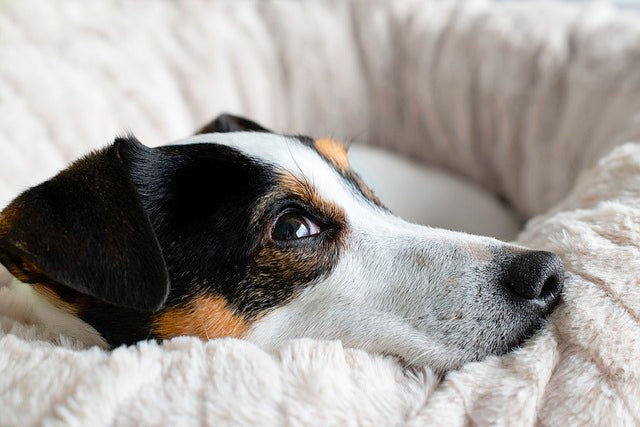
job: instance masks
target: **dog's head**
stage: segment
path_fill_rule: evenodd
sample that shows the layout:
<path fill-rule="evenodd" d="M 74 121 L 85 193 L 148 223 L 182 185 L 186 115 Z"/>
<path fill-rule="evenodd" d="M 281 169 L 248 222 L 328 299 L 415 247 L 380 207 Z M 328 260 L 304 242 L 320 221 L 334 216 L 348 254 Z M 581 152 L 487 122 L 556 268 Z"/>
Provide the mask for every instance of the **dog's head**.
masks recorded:
<path fill-rule="evenodd" d="M 237 335 L 268 347 L 297 336 L 340 340 L 349 346 L 397 356 L 412 365 L 426 364 L 441 372 L 471 360 L 508 351 L 535 330 L 558 301 L 563 279 L 562 262 L 553 254 L 528 250 L 492 239 L 406 223 L 387 210 L 350 167 L 344 147 L 331 140 L 273 134 L 247 120 L 224 115 L 203 129 L 202 133 L 170 146 L 147 148 L 132 137 L 117 139 L 110 147 L 86 156 L 53 178 L 21 194 L 0 215 L 0 261 L 21 281 L 32 284 L 55 304 L 91 324 L 112 346 L 151 337 L 162 338 L 191 334 L 206 338 Z"/>

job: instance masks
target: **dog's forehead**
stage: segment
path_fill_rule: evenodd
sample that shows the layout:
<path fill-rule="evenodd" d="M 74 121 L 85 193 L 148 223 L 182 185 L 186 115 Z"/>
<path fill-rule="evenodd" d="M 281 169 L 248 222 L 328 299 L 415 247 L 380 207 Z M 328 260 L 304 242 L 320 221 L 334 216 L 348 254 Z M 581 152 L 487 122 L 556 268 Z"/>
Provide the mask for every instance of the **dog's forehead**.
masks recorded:
<path fill-rule="evenodd" d="M 285 136 L 276 134 L 256 132 L 234 132 L 228 133 L 200 134 L 177 142 L 177 144 L 208 143 L 218 144 L 233 148 L 254 160 L 297 174 L 316 174 L 322 172 L 330 172 L 333 176 L 335 173 L 314 148 L 314 140 L 305 137 L 291 136 Z"/>
<path fill-rule="evenodd" d="M 254 161 L 273 167 L 278 170 L 285 171 L 310 183 L 323 198 L 346 207 L 362 204 L 362 197 L 357 197 L 359 192 L 367 199 L 374 203 L 379 202 L 361 182 L 355 182 L 356 176 L 350 169 L 347 157 L 347 153 L 343 146 L 329 139 L 313 139 L 301 136 L 287 136 L 275 134 L 258 132 L 235 132 L 229 133 L 199 134 L 173 143 L 180 145 L 209 143 L 223 145 L 237 150 Z"/>

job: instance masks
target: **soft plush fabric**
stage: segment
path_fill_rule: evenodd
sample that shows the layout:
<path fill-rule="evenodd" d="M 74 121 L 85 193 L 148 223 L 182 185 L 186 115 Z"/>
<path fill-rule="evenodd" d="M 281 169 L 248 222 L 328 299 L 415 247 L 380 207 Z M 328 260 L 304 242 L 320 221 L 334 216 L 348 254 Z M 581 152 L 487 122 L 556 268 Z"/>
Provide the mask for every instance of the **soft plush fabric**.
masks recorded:
<path fill-rule="evenodd" d="M 0 425 L 57 424 L 217 424 L 222 422 L 316 424 L 567 424 L 640 422 L 640 245 L 640 145 L 620 143 L 640 140 L 640 17 L 599 6 L 585 9 L 566 4 L 355 0 L 351 1 L 135 2 L 5 0 L 0 6 L 0 202 L 4 204 L 19 191 L 42 180 L 88 149 L 106 144 L 114 134 L 129 129 L 150 146 L 183 137 L 222 110 L 250 115 L 277 130 L 322 135 L 386 147 L 426 163 L 443 166 L 473 180 L 508 201 L 523 219 L 542 214 L 529 222 L 517 242 L 559 253 L 568 268 L 564 300 L 545 329 L 516 352 L 467 365 L 437 383 L 428 371 L 406 372 L 391 359 L 342 348 L 340 344 L 301 340 L 268 354 L 243 341 L 176 339 L 161 345 L 145 343 L 108 352 L 80 347 L 40 326 L 28 326 L 5 315 L 0 322 Z M 11 302 L 0 289 L 0 312 L 11 313 Z"/>

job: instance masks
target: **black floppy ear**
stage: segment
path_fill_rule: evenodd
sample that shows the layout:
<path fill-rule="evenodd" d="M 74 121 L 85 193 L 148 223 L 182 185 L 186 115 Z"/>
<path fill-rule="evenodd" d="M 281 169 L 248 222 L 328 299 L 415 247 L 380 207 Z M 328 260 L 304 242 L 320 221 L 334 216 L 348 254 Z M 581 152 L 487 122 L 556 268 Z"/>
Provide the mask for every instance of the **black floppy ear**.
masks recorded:
<path fill-rule="evenodd" d="M 131 137 L 118 139 L 109 147 L 80 159 L 51 179 L 22 193 L 0 215 L 0 260 L 18 280 L 30 283 L 56 283 L 114 305 L 132 308 L 141 311 L 155 311 L 165 303 L 169 289 L 168 273 L 157 238 L 130 175 L 127 156 L 137 153 L 141 155 L 152 150 Z"/>
<path fill-rule="evenodd" d="M 248 119 L 242 117 L 224 113 L 225 114 L 221 114 L 212 121 L 196 132 L 195 134 L 216 133 L 239 132 L 246 131 L 265 132 L 272 133 L 271 131 Z"/>

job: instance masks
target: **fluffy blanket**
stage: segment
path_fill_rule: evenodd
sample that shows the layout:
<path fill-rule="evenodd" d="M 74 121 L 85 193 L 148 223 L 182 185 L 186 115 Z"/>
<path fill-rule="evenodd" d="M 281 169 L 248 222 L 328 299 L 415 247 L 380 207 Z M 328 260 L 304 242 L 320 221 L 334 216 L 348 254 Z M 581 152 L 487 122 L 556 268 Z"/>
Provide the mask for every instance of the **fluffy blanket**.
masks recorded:
<path fill-rule="evenodd" d="M 0 6 L 0 202 L 5 203 L 21 189 L 41 181 L 88 148 L 102 145 L 123 129 L 133 130 L 144 143 L 155 145 L 184 136 L 222 110 L 244 113 L 282 131 L 324 135 L 378 145 L 456 171 L 506 199 L 524 220 L 536 214 L 518 239 L 519 243 L 558 252 L 568 268 L 564 301 L 554 313 L 547 328 L 515 352 L 468 365 L 437 382 L 428 370 L 407 373 L 391 359 L 343 348 L 339 342 L 295 341 L 269 354 L 244 341 L 179 338 L 162 344 L 144 343 L 107 352 L 83 346 L 11 315 L 11 300 L 0 290 L 0 425 L 61 424 L 324 424 L 533 424 L 640 423 L 640 377 L 640 145 L 620 143 L 640 139 L 640 18 L 600 6 L 584 9 L 564 4 L 355 0 L 350 1 L 136 2 L 6 0 Z"/>

